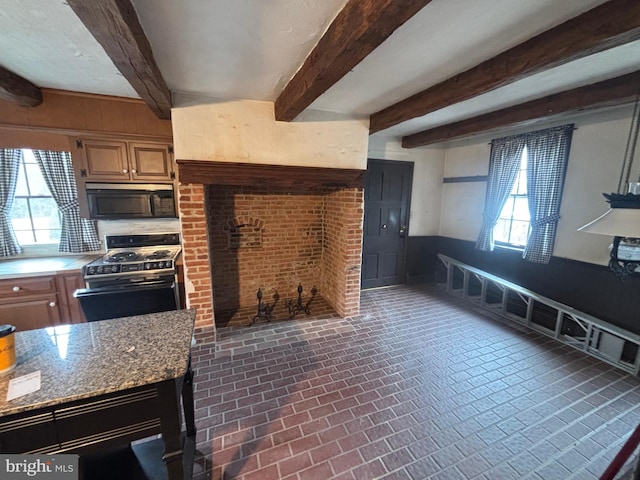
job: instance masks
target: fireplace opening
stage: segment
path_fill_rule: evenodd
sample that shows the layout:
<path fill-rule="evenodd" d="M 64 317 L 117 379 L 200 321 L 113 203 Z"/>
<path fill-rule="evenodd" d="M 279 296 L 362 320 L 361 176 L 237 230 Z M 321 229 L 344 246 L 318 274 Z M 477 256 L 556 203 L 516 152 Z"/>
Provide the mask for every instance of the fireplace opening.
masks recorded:
<path fill-rule="evenodd" d="M 357 314 L 359 308 L 363 197 L 361 188 L 344 188 L 256 186 L 204 185 L 204 196 L 214 318 L 217 326 L 252 324 L 258 308 L 257 293 L 260 289 L 265 304 L 273 303 L 272 321 L 289 320 L 290 312 L 287 307 L 298 302 L 298 285 L 304 285 L 305 297 L 310 296 L 312 287 L 315 291 L 310 318 L 342 317 Z M 308 315 L 297 313 L 296 318 L 304 318 Z"/>

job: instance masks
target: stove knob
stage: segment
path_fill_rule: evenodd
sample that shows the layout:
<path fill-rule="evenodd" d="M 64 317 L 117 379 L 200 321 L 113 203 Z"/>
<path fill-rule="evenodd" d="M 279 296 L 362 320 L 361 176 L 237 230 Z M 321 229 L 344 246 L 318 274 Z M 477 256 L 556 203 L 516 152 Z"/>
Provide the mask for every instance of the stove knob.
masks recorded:
<path fill-rule="evenodd" d="M 149 269 L 151 269 L 151 264 L 149 263 L 145 263 L 144 268 L 148 270 Z"/>
<path fill-rule="evenodd" d="M 97 266 L 97 273 L 101 274 L 102 272 L 103 274 L 103 266 L 99 266 L 98 268 Z"/>
<path fill-rule="evenodd" d="M 116 267 L 115 265 L 111 267 L 111 272 L 113 273 L 117 273 L 118 271 L 117 265 Z"/>

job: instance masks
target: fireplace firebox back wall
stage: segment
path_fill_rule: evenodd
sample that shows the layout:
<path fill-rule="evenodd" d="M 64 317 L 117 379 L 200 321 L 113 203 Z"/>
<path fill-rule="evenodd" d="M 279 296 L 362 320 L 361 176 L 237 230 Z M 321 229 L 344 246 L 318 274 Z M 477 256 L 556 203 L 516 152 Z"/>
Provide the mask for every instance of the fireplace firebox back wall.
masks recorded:
<path fill-rule="evenodd" d="M 256 292 L 261 288 L 267 300 L 277 291 L 282 299 L 295 298 L 299 283 L 309 289 L 315 285 L 319 294 L 342 316 L 356 314 L 359 307 L 363 197 L 361 188 L 328 189 L 303 187 L 290 188 L 217 185 L 205 185 L 204 192 L 209 261 L 211 268 L 211 284 L 215 316 L 223 317 L 240 308 L 256 305 Z M 188 249 L 184 261 L 188 263 Z"/>

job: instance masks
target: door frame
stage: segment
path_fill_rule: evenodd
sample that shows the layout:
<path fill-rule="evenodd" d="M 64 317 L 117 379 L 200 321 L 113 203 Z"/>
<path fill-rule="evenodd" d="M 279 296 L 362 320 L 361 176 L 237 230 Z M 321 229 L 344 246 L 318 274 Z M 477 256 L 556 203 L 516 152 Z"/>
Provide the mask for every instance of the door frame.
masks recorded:
<path fill-rule="evenodd" d="M 415 162 L 404 160 L 398 160 L 375 158 L 371 158 L 367 157 L 367 169 L 368 171 L 370 162 L 374 162 L 383 165 L 402 165 L 410 167 L 410 180 L 408 190 L 406 223 L 407 229 L 404 248 L 402 249 L 400 261 L 404 270 L 403 282 L 396 285 L 407 285 L 407 279 L 406 266 L 407 258 L 408 243 L 410 224 L 411 204 Z M 363 199 L 363 212 L 366 212 L 366 192 L 364 192 Z M 361 261 L 361 272 L 364 272 L 364 254 Z M 363 238 L 362 243 L 364 253 L 364 241 L 365 231 L 363 227 Z M 383 287 L 370 287 L 373 288 L 385 288 Z M 364 228 L 364 215 L 363 217 L 363 226 Z"/>

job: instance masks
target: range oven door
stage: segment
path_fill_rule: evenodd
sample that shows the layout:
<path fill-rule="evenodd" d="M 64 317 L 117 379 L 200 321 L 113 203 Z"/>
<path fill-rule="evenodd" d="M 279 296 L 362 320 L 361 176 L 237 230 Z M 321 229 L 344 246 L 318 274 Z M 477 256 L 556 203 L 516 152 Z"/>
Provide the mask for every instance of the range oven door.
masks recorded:
<path fill-rule="evenodd" d="M 76 290 L 73 295 L 79 300 L 87 321 L 93 321 L 174 310 L 178 309 L 177 287 L 174 281 L 156 280 L 134 283 L 123 283 Z"/>

